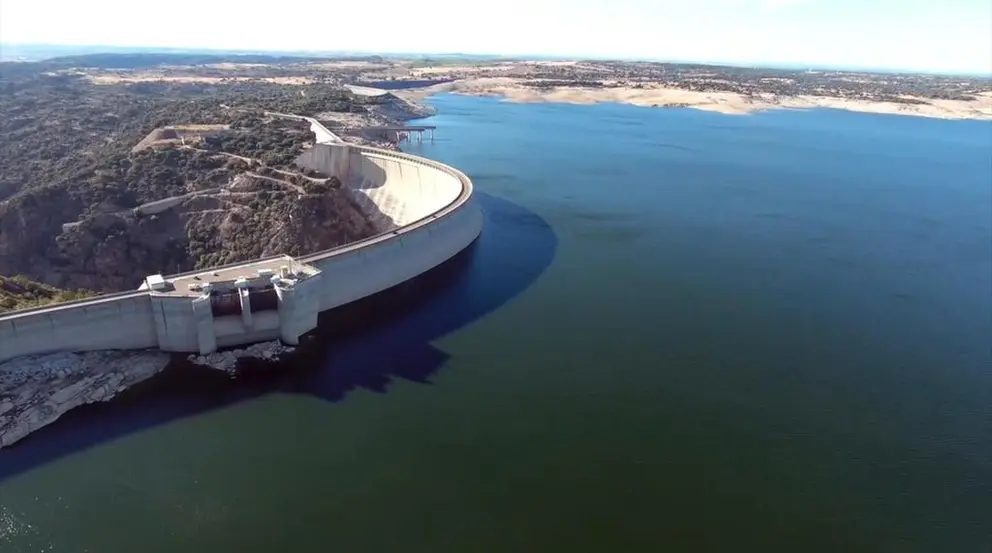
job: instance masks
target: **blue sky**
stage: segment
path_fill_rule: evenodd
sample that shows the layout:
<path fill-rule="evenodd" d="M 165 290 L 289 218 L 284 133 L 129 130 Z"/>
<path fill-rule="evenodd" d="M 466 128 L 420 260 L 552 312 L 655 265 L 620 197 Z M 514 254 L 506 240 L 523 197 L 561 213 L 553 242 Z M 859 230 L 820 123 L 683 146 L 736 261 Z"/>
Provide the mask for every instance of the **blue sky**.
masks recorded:
<path fill-rule="evenodd" d="M 11 43 L 147 46 L 230 49 L 480 53 L 618 57 L 763 65 L 837 66 L 992 74 L 992 0 L 504 0 L 484 3 L 461 0 L 307 0 L 285 1 L 169 0 L 161 3 L 132 0 L 1 0 L 0 5 L 0 42 Z M 309 23 L 320 27 L 316 32 L 303 27 Z"/>

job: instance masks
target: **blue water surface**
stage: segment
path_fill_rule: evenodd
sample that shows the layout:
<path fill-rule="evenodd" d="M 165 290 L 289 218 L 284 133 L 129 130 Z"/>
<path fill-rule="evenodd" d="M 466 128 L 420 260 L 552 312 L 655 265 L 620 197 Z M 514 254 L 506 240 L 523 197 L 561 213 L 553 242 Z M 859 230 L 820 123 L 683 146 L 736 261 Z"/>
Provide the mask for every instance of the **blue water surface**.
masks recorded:
<path fill-rule="evenodd" d="M 0 455 L 0 550 L 125 551 L 592 551 L 979 552 L 992 546 L 992 123 L 831 111 L 772 111 L 745 116 L 618 105 L 513 104 L 489 98 L 435 96 L 437 140 L 403 149 L 452 164 L 472 176 L 487 222 L 478 244 L 446 268 L 404 291 L 322 319 L 317 351 L 277 377 L 205 385 L 200 377 L 176 377 L 115 405 L 74 414 Z"/>

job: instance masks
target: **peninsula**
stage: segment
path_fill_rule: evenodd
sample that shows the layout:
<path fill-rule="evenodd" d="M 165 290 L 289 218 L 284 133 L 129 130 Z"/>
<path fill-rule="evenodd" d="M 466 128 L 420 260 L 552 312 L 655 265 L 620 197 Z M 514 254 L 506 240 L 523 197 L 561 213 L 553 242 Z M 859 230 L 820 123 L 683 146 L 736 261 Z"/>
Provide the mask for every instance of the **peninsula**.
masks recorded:
<path fill-rule="evenodd" d="M 643 62 L 576 61 L 512 61 L 468 64 L 448 63 L 427 64 L 421 63 L 384 70 L 367 78 L 417 81 L 442 78 L 447 81 L 407 94 L 412 99 L 443 91 L 473 95 L 502 97 L 514 102 L 558 102 L 580 104 L 614 102 L 653 107 L 687 107 L 729 114 L 742 114 L 771 109 L 831 108 L 865 112 L 911 115 L 952 119 L 992 119 L 992 78 L 812 70 L 788 70 Z"/>

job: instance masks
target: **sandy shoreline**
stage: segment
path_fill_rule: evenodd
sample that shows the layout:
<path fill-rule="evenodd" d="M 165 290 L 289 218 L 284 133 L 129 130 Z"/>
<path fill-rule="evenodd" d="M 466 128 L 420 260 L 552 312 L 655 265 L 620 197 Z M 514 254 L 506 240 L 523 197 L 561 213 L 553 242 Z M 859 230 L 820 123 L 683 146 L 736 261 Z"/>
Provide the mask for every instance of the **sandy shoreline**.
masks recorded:
<path fill-rule="evenodd" d="M 871 113 L 907 115 L 947 119 L 992 120 L 992 93 L 978 94 L 976 101 L 948 100 L 927 100 L 927 104 L 907 104 L 815 96 L 776 96 L 769 94 L 751 98 L 734 92 L 700 92 L 659 86 L 603 88 L 551 88 L 543 89 L 527 86 L 526 80 L 507 77 L 480 77 L 449 82 L 422 89 L 394 92 L 410 100 L 421 100 L 431 95 L 442 92 L 480 96 L 500 97 L 512 102 L 548 102 L 578 104 L 592 104 L 610 102 L 649 107 L 685 107 L 728 114 L 746 114 L 773 109 L 797 109 L 828 108 Z"/>

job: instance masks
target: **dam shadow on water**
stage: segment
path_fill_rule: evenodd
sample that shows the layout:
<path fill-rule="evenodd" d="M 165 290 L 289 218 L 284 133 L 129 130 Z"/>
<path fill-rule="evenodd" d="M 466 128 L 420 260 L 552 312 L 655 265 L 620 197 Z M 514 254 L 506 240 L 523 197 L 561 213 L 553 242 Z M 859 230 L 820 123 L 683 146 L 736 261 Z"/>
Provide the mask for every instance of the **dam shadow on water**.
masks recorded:
<path fill-rule="evenodd" d="M 0 481 L 66 456 L 140 431 L 275 392 L 312 395 L 334 403 L 345 399 L 350 391 L 361 388 L 385 394 L 394 380 L 403 379 L 429 385 L 431 377 L 444 366 L 450 356 L 431 343 L 493 312 L 530 287 L 553 262 L 559 241 L 550 225 L 536 213 L 504 199 L 479 193 L 475 195 L 486 216 L 482 234 L 469 248 L 424 275 L 379 294 L 321 314 L 318 329 L 308 335 L 291 361 L 275 366 L 249 361 L 235 380 L 220 372 L 183 363 L 171 366 L 165 372 L 125 392 L 111 402 L 80 407 L 0 453 Z"/>

